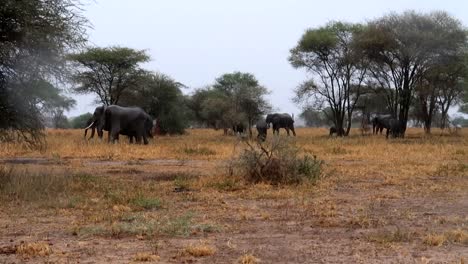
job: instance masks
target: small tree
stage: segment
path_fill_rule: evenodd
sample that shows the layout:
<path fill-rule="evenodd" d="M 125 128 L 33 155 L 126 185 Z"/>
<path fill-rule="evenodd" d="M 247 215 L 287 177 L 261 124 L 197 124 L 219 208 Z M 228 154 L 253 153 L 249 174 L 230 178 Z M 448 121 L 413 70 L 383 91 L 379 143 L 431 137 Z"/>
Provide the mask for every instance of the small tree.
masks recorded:
<path fill-rule="evenodd" d="M 213 90 L 218 91 L 218 93 L 226 98 L 229 105 L 229 110 L 225 113 L 229 116 L 224 119 L 230 122 L 229 126 L 233 125 L 236 123 L 247 123 L 250 135 L 252 135 L 252 128 L 255 121 L 268 112 L 271 108 L 270 104 L 266 101 L 265 97 L 269 92 L 265 87 L 261 86 L 255 76 L 249 73 L 236 72 L 225 74 L 218 78 L 213 86 Z"/>
<path fill-rule="evenodd" d="M 73 78 L 77 86 L 73 88 L 76 93 L 93 93 L 97 95 L 101 103 L 105 105 L 109 105 L 118 104 L 123 94 L 129 89 L 133 89 L 137 86 L 139 79 L 146 72 L 140 68 L 140 64 L 149 60 L 149 57 L 144 50 L 138 51 L 130 48 L 116 47 L 110 47 L 106 48 L 89 48 L 83 52 L 69 55 L 69 59 L 76 64 L 76 71 Z"/>
<path fill-rule="evenodd" d="M 150 115 L 157 119 L 157 124 L 162 134 L 183 134 L 188 124 L 188 109 L 185 98 L 180 87 L 184 87 L 181 83 L 177 82 L 170 77 L 160 73 L 153 73 L 147 72 L 144 74 L 140 75 L 134 89 L 126 90 L 121 97 L 121 105 L 128 106 L 138 106 L 143 108 Z"/>

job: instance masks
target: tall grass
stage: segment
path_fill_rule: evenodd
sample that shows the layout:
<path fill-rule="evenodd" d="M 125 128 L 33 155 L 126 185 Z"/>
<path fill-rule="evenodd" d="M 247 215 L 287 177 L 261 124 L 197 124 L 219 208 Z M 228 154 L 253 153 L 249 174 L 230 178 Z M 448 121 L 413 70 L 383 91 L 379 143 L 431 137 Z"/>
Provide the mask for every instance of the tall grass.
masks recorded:
<path fill-rule="evenodd" d="M 37 172 L 21 171 L 6 167 L 0 167 L 0 195 L 3 199 L 12 200 L 35 201 L 46 201 L 61 198 L 68 196 L 74 178 L 67 175 L 62 173 L 58 174 L 54 174 L 45 172 Z"/>

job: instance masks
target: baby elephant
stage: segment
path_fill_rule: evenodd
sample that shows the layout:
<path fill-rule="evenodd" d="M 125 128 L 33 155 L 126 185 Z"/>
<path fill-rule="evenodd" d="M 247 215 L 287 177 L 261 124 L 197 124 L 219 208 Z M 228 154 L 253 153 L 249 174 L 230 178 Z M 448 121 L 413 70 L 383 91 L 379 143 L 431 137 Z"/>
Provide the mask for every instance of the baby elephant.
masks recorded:
<path fill-rule="evenodd" d="M 338 128 L 337 130 L 335 126 L 331 126 L 333 127 L 330 127 L 329 134 L 329 136 L 333 136 L 331 135 L 336 134 L 338 135 Z M 344 130 L 342 127 L 340 130 L 341 133 L 339 134 L 344 135 Z"/>
<path fill-rule="evenodd" d="M 269 127 L 265 120 L 259 120 L 256 124 L 256 128 L 258 133 L 257 138 L 257 139 L 261 141 L 265 141 L 267 136 L 267 131 Z"/>

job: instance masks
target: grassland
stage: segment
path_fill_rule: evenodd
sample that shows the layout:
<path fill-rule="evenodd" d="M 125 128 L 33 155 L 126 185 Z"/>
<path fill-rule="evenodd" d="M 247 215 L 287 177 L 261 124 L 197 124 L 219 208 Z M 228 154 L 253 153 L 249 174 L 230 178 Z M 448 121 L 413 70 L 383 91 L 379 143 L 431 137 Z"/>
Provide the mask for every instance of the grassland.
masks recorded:
<path fill-rule="evenodd" d="M 53 130 L 47 132 L 48 145 L 45 151 L 35 151 L 18 144 L 0 144 L 0 262 L 10 263 L 35 262 L 44 263 L 84 262 L 113 263 L 146 262 L 175 263 L 188 262 L 215 263 L 369 263 L 465 263 L 468 259 L 468 134 L 450 135 L 437 131 L 427 137 L 420 129 L 411 129 L 405 139 L 387 139 L 383 136 L 361 136 L 357 131 L 348 138 L 328 138 L 326 129 L 297 129 L 298 137 L 291 140 L 306 154 L 315 155 L 326 162 L 319 182 L 279 186 L 246 183 L 242 178 L 228 174 L 228 163 L 244 149 L 245 145 L 238 137 L 223 136 L 221 131 L 205 130 L 189 130 L 187 135 L 154 138 L 148 146 L 130 145 L 123 141 L 118 144 L 83 140 L 83 131 Z"/>

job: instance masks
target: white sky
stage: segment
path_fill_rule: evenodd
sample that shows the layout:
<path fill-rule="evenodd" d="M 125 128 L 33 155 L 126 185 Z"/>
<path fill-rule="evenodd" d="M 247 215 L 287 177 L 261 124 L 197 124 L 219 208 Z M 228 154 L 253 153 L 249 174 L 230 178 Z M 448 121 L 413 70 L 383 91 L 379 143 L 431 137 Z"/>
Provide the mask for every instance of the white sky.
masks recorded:
<path fill-rule="evenodd" d="M 291 102 L 294 87 L 307 78 L 305 72 L 293 69 L 288 62 L 289 50 L 295 46 L 298 40 L 307 28 L 321 26 L 332 20 L 351 22 L 365 22 L 379 17 L 393 11 L 399 12 L 410 9 L 421 11 L 445 10 L 455 17 L 461 20 L 464 25 L 468 25 L 468 1 L 443 0 L 395 0 L 391 1 L 377 0 L 334 0 L 322 1 L 300 0 L 171 0 L 94 0 L 87 0 L 84 14 L 94 26 L 88 31 L 90 44 L 103 47 L 115 45 L 147 50 L 152 59 L 144 68 L 164 73 L 190 87 L 185 93 L 213 83 L 215 79 L 224 73 L 229 73 L 234 71 L 249 72 L 255 75 L 261 84 L 273 92 L 268 97 L 277 111 L 299 114 L 300 110 Z M 78 96 L 74 95 L 78 105 L 68 114 L 73 117 L 86 112 L 94 112 L 94 95 Z"/>

